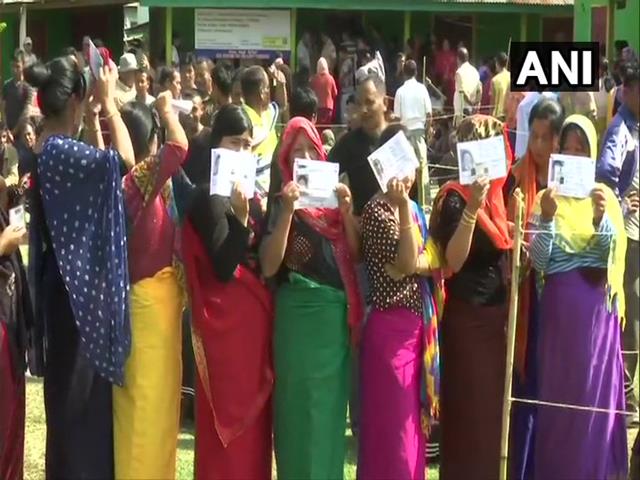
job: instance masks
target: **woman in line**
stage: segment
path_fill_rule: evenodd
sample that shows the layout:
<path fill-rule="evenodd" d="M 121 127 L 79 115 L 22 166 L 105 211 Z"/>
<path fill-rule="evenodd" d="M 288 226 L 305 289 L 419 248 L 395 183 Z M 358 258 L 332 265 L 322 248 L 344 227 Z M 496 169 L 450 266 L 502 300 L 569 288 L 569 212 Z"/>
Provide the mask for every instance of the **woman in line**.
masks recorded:
<path fill-rule="evenodd" d="M 534 268 L 543 276 L 544 285 L 540 297 L 540 329 L 537 361 L 539 400 L 583 407 L 605 409 L 611 412 L 580 411 L 549 406 L 538 406 L 536 419 L 535 478 L 546 479 L 586 478 L 593 479 L 627 479 L 627 441 L 624 417 L 612 411 L 624 411 L 623 370 L 620 342 L 620 320 L 624 314 L 623 278 L 625 261 L 626 240 L 622 211 L 614 193 L 603 184 L 597 184 L 590 198 L 578 199 L 557 196 L 554 189 L 547 189 L 538 196 L 531 221 L 533 230 L 540 231 L 533 236 L 530 252 Z M 573 114 L 565 121 L 560 138 L 560 153 L 596 159 L 597 141 L 595 126 L 585 117 Z"/>
<path fill-rule="evenodd" d="M 442 374 L 441 430 L 441 480 L 498 478 L 506 342 L 505 329 L 508 314 L 506 285 L 503 270 L 507 250 L 512 246 L 502 191 L 506 179 L 493 180 L 479 179 L 470 188 L 451 181 L 444 185 L 436 198 L 430 224 L 430 233 L 440 248 L 446 267 L 452 274 L 446 281 L 447 298 L 443 313 L 441 342 Z M 463 120 L 457 129 L 456 138 L 458 142 L 484 139 L 496 136 L 505 136 L 505 150 L 508 168 L 512 161 L 506 141 L 503 123 L 492 117 L 481 115 L 474 115 Z"/>
<path fill-rule="evenodd" d="M 239 184 L 234 185 L 230 199 L 209 194 L 209 173 L 203 168 L 202 174 L 193 178 L 195 186 L 184 227 L 183 250 L 189 287 L 191 295 L 193 338 L 198 373 L 196 387 L 196 416 L 195 477 L 202 480 L 229 479 L 270 479 L 272 470 L 271 397 L 274 382 L 271 354 L 271 341 L 273 312 L 271 295 L 261 275 L 258 257 L 258 247 L 262 237 L 263 216 L 258 197 L 247 198 Z M 243 107 L 228 105 L 221 108 L 215 117 L 209 141 L 211 148 L 222 148 L 251 154 L 252 140 L 252 125 Z M 210 165 L 209 150 L 190 160 Z"/>
<path fill-rule="evenodd" d="M 326 160 L 319 134 L 309 120 L 298 116 L 290 121 L 284 132 L 278 162 L 283 186 L 281 194 L 272 193 L 267 212 L 267 234 L 261 245 L 260 258 L 263 275 L 276 278 L 278 285 L 275 310 L 274 345 L 274 363 L 276 379 L 274 394 L 274 435 L 278 477 L 285 480 L 303 478 L 342 478 L 345 453 L 346 410 L 349 393 L 350 355 L 350 329 L 354 332 L 363 314 L 354 265 L 359 252 L 359 231 L 352 213 L 351 193 L 347 187 L 339 184 L 336 190 L 340 209 L 309 209 L 295 210 L 295 203 L 301 193 L 293 180 L 293 163 L 296 158 Z"/>
<path fill-rule="evenodd" d="M 425 436 L 421 427 L 421 395 L 423 386 L 435 387 L 437 365 L 437 338 L 434 319 L 436 312 L 430 285 L 419 276 L 429 274 L 430 267 L 425 250 L 427 235 L 426 220 L 420 208 L 408 197 L 416 175 L 412 173 L 402 180 L 394 179 L 389 182 L 387 193 L 379 195 L 367 204 L 363 213 L 363 252 L 372 291 L 373 308 L 365 325 L 361 349 L 361 408 L 362 420 L 358 466 L 358 477 L 368 479 L 381 478 L 425 479 Z M 434 388 L 428 388 L 425 409 L 430 420 L 437 416 L 438 403 Z M 423 365 L 424 354 L 428 352 L 428 358 Z"/>
<path fill-rule="evenodd" d="M 515 204 L 513 194 L 518 187 L 524 198 L 524 219 L 530 218 L 538 192 L 546 187 L 551 153 L 557 152 L 560 132 L 564 119 L 562 106 L 554 99 L 543 97 L 533 106 L 529 119 L 529 137 L 526 155 L 513 166 L 504 189 L 505 199 L 509 204 L 509 219 L 513 220 L 515 213 Z M 517 398 L 537 399 L 536 380 L 536 350 L 538 301 L 534 274 L 529 261 L 525 257 L 522 269 L 519 297 L 519 307 L 515 351 L 515 369 L 513 385 L 513 393 Z M 515 403 L 512 410 L 511 447 L 510 461 L 512 474 L 519 480 L 530 478 L 533 470 L 533 461 L 535 406 L 527 404 Z M 525 235 L 525 242 L 530 242 L 530 235 Z"/>
<path fill-rule="evenodd" d="M 321 57 L 317 63 L 317 72 L 311 80 L 311 85 L 318 99 L 317 124 L 324 127 L 332 124 L 334 119 L 335 105 L 336 98 L 338 93 L 336 83 L 329 70 L 327 60 Z"/>
<path fill-rule="evenodd" d="M 104 66 L 95 82 L 95 95 L 102 108 L 111 133 L 112 149 L 101 150 L 74 139 L 79 132 L 87 94 L 87 81 L 75 60 L 68 57 L 59 57 L 46 64 L 36 64 L 26 71 L 26 80 L 38 90 L 39 102 L 44 118 L 43 132 L 36 145 L 37 167 L 32 173 L 34 184 L 31 189 L 30 260 L 31 280 L 34 284 L 38 355 L 46 360 L 44 367 L 44 394 L 47 424 L 46 478 L 102 479 L 114 477 L 112 397 L 112 384 L 122 385 L 124 381 L 124 365 L 129 352 L 131 338 L 128 307 L 129 278 L 126 245 L 126 221 L 121 187 L 120 162 L 133 166 L 134 154 L 129 135 L 114 102 L 118 73 L 114 65 Z"/>
<path fill-rule="evenodd" d="M 25 412 L 25 362 L 28 337 L 32 322 L 32 314 L 29 290 L 19 247 L 27 234 L 24 225 L 10 225 L 7 213 L 3 209 L 0 213 L 0 387 L 0 477 L 4 480 L 21 480 L 23 476 Z M 6 186 L 2 185 L 1 189 L 5 190 Z"/>
<path fill-rule="evenodd" d="M 183 275 L 179 259 L 179 233 L 177 229 L 177 215 L 170 178 L 180 167 L 186 155 L 187 138 L 170 104 L 171 93 L 161 93 L 155 103 L 159 124 L 154 112 L 144 104 L 134 102 L 124 105 L 121 114 L 132 140 L 136 164 L 123 180 L 123 188 L 128 224 L 128 236 L 127 240 L 131 288 L 130 305 L 132 340 L 131 353 L 125 366 L 125 383 L 123 387 L 115 386 L 113 394 L 115 477 L 125 479 L 175 478 L 177 439 L 179 431 L 181 372 L 181 316 L 184 304 Z M 158 149 L 158 131 L 161 126 L 166 132 L 166 143 Z"/>

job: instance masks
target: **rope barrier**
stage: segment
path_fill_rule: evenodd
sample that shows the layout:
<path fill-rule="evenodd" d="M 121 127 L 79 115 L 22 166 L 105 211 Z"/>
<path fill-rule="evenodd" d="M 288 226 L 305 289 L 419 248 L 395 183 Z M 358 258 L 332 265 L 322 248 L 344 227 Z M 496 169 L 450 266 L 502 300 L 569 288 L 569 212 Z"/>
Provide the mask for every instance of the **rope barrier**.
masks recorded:
<path fill-rule="evenodd" d="M 635 414 L 634 412 L 630 412 L 613 409 L 613 410 L 595 407 L 589 407 L 585 406 L 568 404 L 536 400 L 525 399 L 514 397 L 510 397 L 510 401 L 515 402 L 547 406 L 582 411 L 586 411 L 598 413 L 605 413 L 631 416 Z"/>

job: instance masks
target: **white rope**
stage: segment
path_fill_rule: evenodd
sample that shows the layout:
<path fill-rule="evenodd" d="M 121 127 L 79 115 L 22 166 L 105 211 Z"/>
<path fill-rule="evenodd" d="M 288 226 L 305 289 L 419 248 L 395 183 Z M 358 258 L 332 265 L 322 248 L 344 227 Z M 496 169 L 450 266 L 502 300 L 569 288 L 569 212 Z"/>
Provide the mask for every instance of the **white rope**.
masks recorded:
<path fill-rule="evenodd" d="M 561 408 L 576 410 L 581 411 L 586 411 L 600 413 L 612 413 L 621 415 L 630 416 L 635 414 L 634 412 L 630 412 L 612 409 L 608 409 L 595 407 L 591 407 L 576 405 L 559 403 L 536 400 L 532 400 L 519 398 L 515 397 L 511 397 L 509 401 L 515 402 L 547 406 Z"/>

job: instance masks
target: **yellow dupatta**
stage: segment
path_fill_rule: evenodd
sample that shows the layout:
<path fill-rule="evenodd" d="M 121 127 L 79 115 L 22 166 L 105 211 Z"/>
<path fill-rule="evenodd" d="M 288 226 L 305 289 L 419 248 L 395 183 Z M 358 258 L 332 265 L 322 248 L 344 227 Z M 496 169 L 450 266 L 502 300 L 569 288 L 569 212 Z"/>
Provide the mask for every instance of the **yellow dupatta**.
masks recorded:
<path fill-rule="evenodd" d="M 590 247 L 596 239 L 596 230 L 593 224 L 593 206 L 591 198 L 582 199 L 565 197 L 556 197 L 557 209 L 554 220 L 555 226 L 555 234 L 554 243 L 564 251 L 570 254 L 580 252 Z M 610 247 L 607 271 L 608 295 L 608 305 L 610 310 L 616 300 L 619 317 L 623 320 L 625 312 L 625 301 L 623 287 L 627 238 L 624 226 L 624 217 L 618 200 L 614 192 L 606 185 L 598 183 L 597 186 L 603 190 L 606 196 L 606 214 L 613 226 L 615 232 Z M 591 159 L 595 160 L 597 155 L 597 135 L 593 123 L 587 118 L 581 115 L 571 115 L 564 121 L 563 130 L 570 125 L 574 125 L 581 129 L 588 139 Z M 544 190 L 539 192 L 534 203 L 533 216 L 539 216 L 541 212 L 540 201 Z"/>

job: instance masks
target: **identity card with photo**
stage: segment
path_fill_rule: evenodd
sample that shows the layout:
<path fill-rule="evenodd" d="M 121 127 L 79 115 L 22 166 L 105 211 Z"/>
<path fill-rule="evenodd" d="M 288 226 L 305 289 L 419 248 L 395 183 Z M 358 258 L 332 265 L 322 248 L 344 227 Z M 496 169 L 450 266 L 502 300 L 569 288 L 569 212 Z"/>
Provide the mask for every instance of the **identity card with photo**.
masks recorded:
<path fill-rule="evenodd" d="M 91 72 L 94 78 L 99 78 L 99 73 L 102 68 L 104 64 L 104 59 L 98 49 L 93 42 L 89 38 L 89 64 Z"/>
<path fill-rule="evenodd" d="M 591 192 L 595 186 L 595 174 L 596 166 L 595 161 L 589 157 L 577 156 L 561 154 L 552 154 L 549 161 L 548 182 L 547 184 L 549 188 L 555 188 L 558 195 L 563 196 L 577 198 L 586 198 L 590 196 Z"/>
<path fill-rule="evenodd" d="M 506 146 L 504 141 L 504 137 L 501 135 L 485 139 L 457 143 L 457 153 L 459 173 L 459 180 L 461 185 L 470 185 L 479 178 L 483 177 L 489 180 L 497 179 L 506 177 L 507 173 L 507 165 Z"/>
<path fill-rule="evenodd" d="M 374 174 L 383 192 L 387 192 L 387 183 L 393 178 L 402 178 L 414 172 L 419 166 L 419 161 L 413 148 L 407 138 L 404 132 L 400 131 L 393 137 L 370 155 L 368 160 Z"/>
<path fill-rule="evenodd" d="M 234 185 L 237 181 L 243 186 L 244 192 L 247 198 L 252 198 L 255 192 L 256 170 L 256 158 L 250 152 L 238 152 L 231 150 L 218 148 L 220 149 L 211 149 L 211 163 L 210 194 L 216 194 L 225 197 L 230 197 Z"/>
<path fill-rule="evenodd" d="M 9 210 L 10 225 L 22 227 L 26 227 L 25 209 L 23 205 L 21 205 L 16 207 Z"/>
<path fill-rule="evenodd" d="M 294 161 L 293 177 L 295 181 L 300 189 L 300 196 L 296 204 L 296 208 L 300 209 L 305 208 L 338 208 L 338 202 L 335 190 L 339 182 L 339 164 L 331 162 L 300 159 Z"/>

